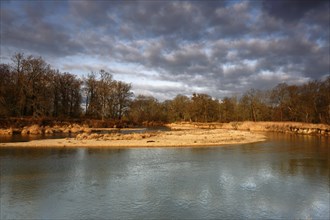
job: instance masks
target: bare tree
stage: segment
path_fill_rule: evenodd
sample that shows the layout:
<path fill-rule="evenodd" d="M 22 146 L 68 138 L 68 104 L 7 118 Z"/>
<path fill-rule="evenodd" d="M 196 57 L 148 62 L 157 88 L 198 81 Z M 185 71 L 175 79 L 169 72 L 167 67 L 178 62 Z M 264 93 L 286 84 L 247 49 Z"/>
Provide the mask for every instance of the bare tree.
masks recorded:
<path fill-rule="evenodd" d="M 128 110 L 131 100 L 131 98 L 133 94 L 131 91 L 131 84 L 129 84 L 119 81 L 115 81 L 114 84 L 115 91 L 114 95 L 116 114 L 116 118 L 120 120 L 121 120 L 123 116 L 127 114 Z"/>
<path fill-rule="evenodd" d="M 206 94 L 198 94 L 194 93 L 191 99 L 190 114 L 192 118 L 193 121 L 204 122 L 217 121 L 219 117 L 218 118 L 219 101 L 217 100 L 212 99 L 212 97 Z"/>
<path fill-rule="evenodd" d="M 69 73 L 64 73 L 62 74 L 58 72 L 54 75 L 54 79 L 53 88 L 54 86 L 53 99 L 54 107 L 53 115 L 57 117 L 59 116 L 70 117 L 77 117 L 80 115 L 81 111 L 80 105 L 81 101 L 81 95 L 80 91 L 82 82 L 76 76 Z"/>
<path fill-rule="evenodd" d="M 93 72 L 89 74 L 88 73 L 87 78 L 84 79 L 84 91 L 86 95 L 86 107 L 85 111 L 86 116 L 93 117 L 98 117 L 99 111 L 100 113 L 99 102 L 99 98 L 98 91 L 97 86 L 98 88 L 98 82 L 96 78 L 96 76 Z"/>
<path fill-rule="evenodd" d="M 174 99 L 169 101 L 168 105 L 168 119 L 171 121 L 185 121 L 190 120 L 189 109 L 191 104 L 191 100 L 186 96 L 178 94 Z"/>

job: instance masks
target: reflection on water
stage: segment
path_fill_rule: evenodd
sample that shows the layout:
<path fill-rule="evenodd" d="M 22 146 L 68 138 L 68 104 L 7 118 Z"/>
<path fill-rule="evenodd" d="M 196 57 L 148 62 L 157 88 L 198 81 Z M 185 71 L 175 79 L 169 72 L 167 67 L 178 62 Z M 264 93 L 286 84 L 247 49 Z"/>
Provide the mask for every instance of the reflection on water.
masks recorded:
<path fill-rule="evenodd" d="M 207 219 L 222 218 L 284 218 L 295 219 L 299 218 L 329 219 L 329 142 L 326 138 L 269 134 L 269 141 L 261 143 L 228 146 L 219 148 L 123 149 L 35 149 L 31 148 L 11 149 L 0 148 L 1 182 L 1 219 L 33 218 L 52 219 L 56 218 L 67 219 L 87 219 L 104 218 L 123 219 L 134 218 L 138 219 L 151 218 Z"/>
<path fill-rule="evenodd" d="M 0 143 L 17 142 L 27 142 L 33 140 L 47 139 L 51 139 L 68 138 L 75 137 L 76 134 L 68 133 L 53 133 L 55 134 L 50 134 L 32 135 L 23 135 L 19 134 L 7 135 L 0 135 Z"/>

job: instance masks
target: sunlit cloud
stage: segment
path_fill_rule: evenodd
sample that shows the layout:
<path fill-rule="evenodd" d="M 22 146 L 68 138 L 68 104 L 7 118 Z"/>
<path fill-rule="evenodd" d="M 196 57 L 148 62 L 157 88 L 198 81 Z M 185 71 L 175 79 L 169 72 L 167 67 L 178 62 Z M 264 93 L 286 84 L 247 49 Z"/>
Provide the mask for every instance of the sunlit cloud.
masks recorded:
<path fill-rule="evenodd" d="M 10 57 L 16 52 L 23 52 L 28 55 L 41 56 L 56 69 L 81 76 L 104 69 L 112 73 L 114 77 L 143 89 L 135 91 L 146 93 L 162 99 L 173 98 L 174 92 L 190 96 L 192 92 L 203 92 L 218 98 L 242 93 L 251 88 L 262 89 L 269 89 L 284 81 L 297 84 L 316 79 L 323 79 L 329 75 L 329 1 L 318 1 L 248 1 L 233 1 L 115 1 L 1 1 L 1 61 L 5 63 L 11 62 Z"/>

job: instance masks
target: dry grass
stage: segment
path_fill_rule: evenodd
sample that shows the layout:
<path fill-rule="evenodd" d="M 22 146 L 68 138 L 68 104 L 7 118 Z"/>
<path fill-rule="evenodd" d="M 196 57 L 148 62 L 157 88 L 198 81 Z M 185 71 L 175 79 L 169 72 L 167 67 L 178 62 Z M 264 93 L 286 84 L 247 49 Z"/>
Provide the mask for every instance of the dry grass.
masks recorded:
<path fill-rule="evenodd" d="M 330 136 L 330 125 L 322 124 L 316 124 L 297 122 L 256 122 L 247 121 L 243 122 L 218 123 L 186 123 L 188 122 L 180 123 L 176 123 L 168 124 L 167 126 L 175 130 L 183 130 L 200 128 L 201 129 L 208 129 L 217 128 L 238 130 L 255 131 L 263 131 L 261 132 L 267 131 L 287 133 L 294 133 L 301 134 Z"/>

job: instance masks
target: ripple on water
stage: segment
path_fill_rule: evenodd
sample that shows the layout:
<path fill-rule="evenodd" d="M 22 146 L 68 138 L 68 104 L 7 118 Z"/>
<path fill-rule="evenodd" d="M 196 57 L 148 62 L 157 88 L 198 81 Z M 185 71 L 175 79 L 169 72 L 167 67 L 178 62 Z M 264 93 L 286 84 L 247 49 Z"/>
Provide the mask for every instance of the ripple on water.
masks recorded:
<path fill-rule="evenodd" d="M 254 179 L 255 178 L 248 178 L 247 180 L 240 185 L 244 190 L 255 191 L 257 190 L 257 185 Z"/>
<path fill-rule="evenodd" d="M 288 140 L 260 143 L 208 149 L 171 148 L 107 150 L 95 151 L 84 150 L 74 151 L 31 149 L 18 150 L 12 149 L 0 150 L 1 180 L 1 208 L 0 219 L 93 219 L 97 218 L 128 219 L 244 219 L 278 219 L 329 219 L 329 174 L 328 154 L 320 153 L 320 141 L 307 146 L 305 139 L 297 137 L 294 141 Z M 303 160 L 312 156 L 317 163 Z M 264 147 L 271 142 L 273 147 Z M 291 146 L 298 146 L 292 150 Z"/>
<path fill-rule="evenodd" d="M 330 213 L 329 209 L 330 203 L 330 193 L 328 193 L 328 196 L 329 200 L 327 201 L 321 201 L 319 200 L 313 201 L 311 206 L 310 213 L 312 213 L 315 219 L 316 218 L 323 218 L 321 217 L 326 216 L 330 217 Z"/>

